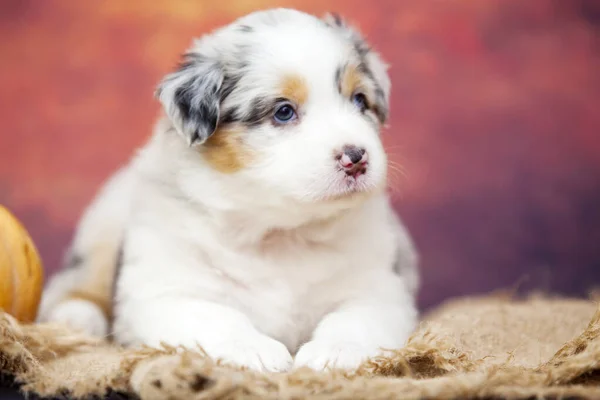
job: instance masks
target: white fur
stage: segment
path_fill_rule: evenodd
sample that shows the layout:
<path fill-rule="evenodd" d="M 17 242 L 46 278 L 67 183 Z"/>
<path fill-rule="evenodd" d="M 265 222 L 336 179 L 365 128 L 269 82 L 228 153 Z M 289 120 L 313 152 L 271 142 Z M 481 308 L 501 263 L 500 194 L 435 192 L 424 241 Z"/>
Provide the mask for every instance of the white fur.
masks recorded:
<path fill-rule="evenodd" d="M 248 103 L 254 96 L 275 91 L 280 74 L 290 72 L 304 77 L 310 94 L 297 123 L 279 128 L 268 123 L 248 130 L 244 137 L 244 146 L 258 156 L 240 171 L 228 174 L 216 171 L 201 155 L 201 148 L 175 134 L 175 126 L 182 126 L 180 115 L 169 110 L 177 78 L 166 85 L 160 96 L 170 117 L 161 119 L 151 139 L 111 185 L 111 190 L 103 192 L 86 214 L 95 224 L 81 226 L 77 236 L 100 240 L 110 224 L 109 234 L 124 241 L 124 257 L 114 307 L 114 335 L 119 342 L 129 344 L 201 346 L 211 357 L 260 370 L 285 371 L 294 366 L 353 368 L 385 349 L 402 347 L 415 325 L 417 315 L 413 295 L 418 285 L 415 254 L 410 238 L 390 206 L 385 190 L 387 159 L 378 134 L 379 124 L 372 114 L 363 115 L 337 92 L 334 80 L 336 68 L 354 57 L 350 42 L 315 18 L 292 10 L 278 10 L 252 14 L 198 41 L 192 49 L 208 54 L 218 53 L 224 66 L 234 58 L 230 51 L 235 41 L 251 40 L 261 44 L 248 55 L 250 63 L 238 87 L 221 107 Z M 368 172 L 353 182 L 338 168 L 334 154 L 347 144 L 366 148 L 369 156 Z M 81 303 L 62 306 L 61 319 L 79 318 L 96 329 L 98 316 L 91 309 L 86 317 Z M 379 57 L 368 55 L 376 78 L 389 96 L 389 81 Z M 248 40 L 234 28 L 243 23 L 254 26 L 255 32 Z M 192 125 L 178 132 L 185 135 Z M 52 319 L 56 312 L 43 312 Z M 286 20 L 282 25 L 268 21 Z M 81 247 L 76 239 L 74 251 Z"/>
<path fill-rule="evenodd" d="M 108 332 L 108 322 L 99 307 L 93 303 L 89 301 L 81 299 L 70 299 L 59 303 L 49 311 L 47 319 L 51 321 L 65 324 L 69 326 L 73 329 L 94 336 L 106 336 Z"/>

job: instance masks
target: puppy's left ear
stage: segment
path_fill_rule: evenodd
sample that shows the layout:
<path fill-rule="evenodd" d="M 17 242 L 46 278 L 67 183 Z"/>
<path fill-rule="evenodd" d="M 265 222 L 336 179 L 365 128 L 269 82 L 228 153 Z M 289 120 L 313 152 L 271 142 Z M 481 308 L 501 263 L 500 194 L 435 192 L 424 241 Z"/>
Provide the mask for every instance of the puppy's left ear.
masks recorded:
<path fill-rule="evenodd" d="M 369 46 L 364 37 L 356 28 L 348 24 L 339 14 L 333 13 L 328 13 L 323 17 L 323 21 L 330 27 L 338 32 L 353 44 L 356 52 L 366 67 L 368 71 L 373 77 L 378 87 L 376 95 L 377 111 L 378 117 L 382 123 L 386 121 L 388 116 L 389 104 L 391 88 L 391 81 L 388 72 L 388 66 L 383 60 L 381 56 Z"/>
<path fill-rule="evenodd" d="M 198 53 L 192 52 L 184 55 L 183 60 L 176 71 L 166 76 L 156 90 L 156 96 L 162 104 L 167 114 L 178 133 L 182 135 L 190 146 L 203 143 L 215 132 L 219 120 L 221 96 L 224 74 L 221 64 L 216 60 L 210 59 Z"/>

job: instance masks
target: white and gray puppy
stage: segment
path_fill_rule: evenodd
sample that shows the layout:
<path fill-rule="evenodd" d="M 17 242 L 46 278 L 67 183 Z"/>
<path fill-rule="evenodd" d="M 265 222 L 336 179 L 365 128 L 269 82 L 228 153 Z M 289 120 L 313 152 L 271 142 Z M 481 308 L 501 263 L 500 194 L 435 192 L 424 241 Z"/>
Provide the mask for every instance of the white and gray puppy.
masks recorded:
<path fill-rule="evenodd" d="M 118 342 L 128 345 L 200 346 L 213 358 L 259 370 L 282 371 L 298 366 L 352 368 L 385 349 L 402 347 L 415 325 L 417 317 L 414 296 L 419 282 L 412 242 L 392 208 L 386 191 L 387 159 L 379 133 L 388 116 L 390 83 L 385 64 L 355 30 L 335 15 L 321 19 L 295 10 L 276 9 L 252 13 L 195 41 L 177 70 L 163 80 L 156 93 L 165 110 L 152 136 L 134 158 L 108 181 L 83 217 L 70 250 L 68 266 L 51 280 L 44 293 L 39 320 L 63 322 L 97 335 L 112 334 Z"/>

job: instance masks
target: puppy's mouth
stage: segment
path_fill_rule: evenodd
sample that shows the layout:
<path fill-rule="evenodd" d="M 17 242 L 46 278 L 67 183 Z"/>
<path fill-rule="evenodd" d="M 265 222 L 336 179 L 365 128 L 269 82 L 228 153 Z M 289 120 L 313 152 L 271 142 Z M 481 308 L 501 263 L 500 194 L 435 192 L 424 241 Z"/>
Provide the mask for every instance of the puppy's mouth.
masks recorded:
<path fill-rule="evenodd" d="M 372 173 L 363 168 L 357 168 L 357 170 L 351 172 L 340 169 L 336 171 L 335 176 L 328 188 L 326 197 L 331 200 L 341 199 L 351 197 L 355 197 L 359 195 L 367 195 L 377 189 L 378 185 L 373 180 Z"/>
<path fill-rule="evenodd" d="M 368 192 L 374 188 L 374 185 L 370 184 L 370 179 L 365 172 L 354 175 L 350 175 L 346 174 L 343 178 L 343 185 L 345 185 L 345 190 L 347 193 L 351 193 Z"/>

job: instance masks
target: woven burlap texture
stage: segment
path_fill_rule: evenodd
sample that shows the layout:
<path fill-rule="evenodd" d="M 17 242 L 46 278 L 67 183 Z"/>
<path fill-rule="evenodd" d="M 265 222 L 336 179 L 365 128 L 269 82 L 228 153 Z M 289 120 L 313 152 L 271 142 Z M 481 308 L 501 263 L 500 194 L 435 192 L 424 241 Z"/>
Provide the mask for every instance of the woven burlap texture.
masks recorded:
<path fill-rule="evenodd" d="M 3 375 L 13 377 L 22 384 L 22 390 L 42 396 L 68 395 L 79 398 L 118 392 L 145 399 L 391 399 L 558 398 L 571 397 L 600 399 L 600 308 L 596 300 L 556 298 L 534 295 L 522 300 L 494 294 L 494 296 L 453 300 L 424 316 L 419 328 L 402 349 L 390 350 L 385 356 L 366 362 L 357 372 L 316 372 L 306 369 L 280 374 L 261 374 L 215 363 L 200 352 L 172 348 L 135 350 L 120 348 L 104 340 L 87 337 L 58 326 L 46 325 L 21 325 L 8 315 L 0 313 L 0 367 Z"/>

